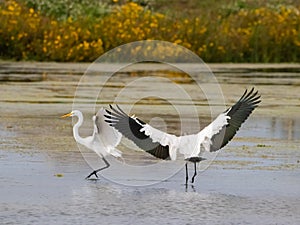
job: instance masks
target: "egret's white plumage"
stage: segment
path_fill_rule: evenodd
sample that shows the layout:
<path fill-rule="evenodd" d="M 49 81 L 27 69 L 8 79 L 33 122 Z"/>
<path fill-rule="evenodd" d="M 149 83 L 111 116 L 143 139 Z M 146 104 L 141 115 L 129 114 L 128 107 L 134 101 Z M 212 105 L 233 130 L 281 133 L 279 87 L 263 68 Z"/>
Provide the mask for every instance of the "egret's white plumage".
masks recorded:
<path fill-rule="evenodd" d="M 120 143 L 122 136 L 118 131 L 105 122 L 105 112 L 104 108 L 100 108 L 96 115 L 93 116 L 94 126 L 94 134 L 93 132 L 94 141 L 96 152 L 100 152 L 103 156 L 105 156 L 110 154 L 116 157 L 120 157 L 122 156 L 122 152 L 115 148 Z"/>
<path fill-rule="evenodd" d="M 176 160 L 177 153 L 183 154 L 186 161 L 194 162 L 196 168 L 196 163 L 204 159 L 200 157 L 201 149 L 202 148 L 209 152 L 213 152 L 218 150 L 225 146 L 234 136 L 239 129 L 241 125 L 258 105 L 260 102 L 260 97 L 257 91 L 255 93 L 253 87 L 249 92 L 246 90 L 240 99 L 231 107 L 221 114 L 211 123 L 199 132 L 195 134 L 180 136 L 169 134 L 152 127 L 136 117 L 130 117 L 121 109 L 117 105 L 117 109 L 110 106 L 111 111 L 107 110 L 106 122 L 116 129 L 142 149 L 156 157 L 162 159 L 167 159 Z M 193 182 L 196 175 L 196 169 L 192 181 Z M 188 175 L 186 173 L 186 179 L 188 179 Z M 186 165 L 186 172 L 187 170 L 187 163 Z"/>
<path fill-rule="evenodd" d="M 93 116 L 93 126 L 94 128 L 92 136 L 84 137 L 79 136 L 79 129 L 83 122 L 83 117 L 82 113 L 78 110 L 74 110 L 71 112 L 62 116 L 62 118 L 69 117 L 74 117 L 74 116 L 78 117 L 78 121 L 73 127 L 73 135 L 75 140 L 80 144 L 92 150 L 100 156 L 104 162 L 105 162 L 106 166 L 97 170 L 93 171 L 87 178 L 93 175 L 97 177 L 97 172 L 98 172 L 109 167 L 110 165 L 104 157 L 108 155 L 112 155 L 115 157 L 122 157 L 122 152 L 115 148 L 120 143 L 122 135 L 115 129 L 107 124 L 104 120 L 105 119 L 104 115 L 106 111 L 102 108 L 100 108 L 96 115 Z"/>

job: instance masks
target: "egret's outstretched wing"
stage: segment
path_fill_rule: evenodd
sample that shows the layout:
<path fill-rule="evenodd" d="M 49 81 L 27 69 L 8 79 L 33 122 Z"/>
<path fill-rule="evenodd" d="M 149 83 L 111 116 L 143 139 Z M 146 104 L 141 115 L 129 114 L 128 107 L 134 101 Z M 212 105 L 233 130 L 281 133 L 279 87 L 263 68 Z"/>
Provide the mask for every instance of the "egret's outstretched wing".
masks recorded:
<path fill-rule="evenodd" d="M 115 156 L 120 156 L 121 152 L 114 148 L 120 143 L 122 136 L 122 134 L 105 122 L 105 116 L 104 118 L 105 113 L 105 109 L 104 108 L 100 108 L 96 115 L 93 117 L 94 123 L 94 137 L 96 137 L 100 139 L 102 144 L 106 147 L 107 151 L 111 154 Z"/>
<path fill-rule="evenodd" d="M 226 145 L 234 136 L 239 129 L 241 125 L 249 116 L 252 112 L 258 105 L 261 101 L 260 100 L 260 95 L 258 95 L 258 91 L 254 92 L 254 87 L 248 93 L 247 89 L 242 96 L 231 108 L 227 109 L 224 113 L 220 114 L 218 118 L 211 123 L 212 127 L 220 126 L 221 123 L 219 123 L 216 121 L 221 115 L 226 116 L 227 120 L 227 123 L 223 124 L 221 128 L 218 133 L 214 134 L 213 135 L 210 140 L 210 151 L 216 151 L 220 149 Z M 206 128 L 202 130 L 204 131 L 206 129 Z"/>
<path fill-rule="evenodd" d="M 117 105 L 117 109 L 113 108 L 110 104 L 111 111 L 106 110 L 107 114 L 105 115 L 106 119 L 105 121 L 111 126 L 118 130 L 120 132 L 126 137 L 130 140 L 134 142 L 137 146 L 154 156 L 158 158 L 165 159 L 169 158 L 169 145 L 164 145 L 152 139 L 149 135 L 145 134 L 145 132 L 141 131 L 147 124 L 135 117 L 130 117 L 121 109 Z"/>

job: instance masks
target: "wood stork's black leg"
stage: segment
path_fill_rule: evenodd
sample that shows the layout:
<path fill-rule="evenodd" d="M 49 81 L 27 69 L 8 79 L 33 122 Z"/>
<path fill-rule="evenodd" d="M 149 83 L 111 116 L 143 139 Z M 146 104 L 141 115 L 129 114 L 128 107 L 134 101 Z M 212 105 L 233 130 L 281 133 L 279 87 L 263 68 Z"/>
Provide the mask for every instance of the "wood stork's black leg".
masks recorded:
<path fill-rule="evenodd" d="M 86 179 L 88 179 L 93 175 L 95 175 L 97 179 L 98 177 L 97 173 L 101 171 L 110 167 L 110 165 L 108 161 L 103 157 L 102 159 L 106 165 L 103 167 L 99 169 L 95 170 L 86 177 Z"/>
<path fill-rule="evenodd" d="M 192 178 L 191 183 L 194 183 L 194 178 L 196 177 L 197 173 L 196 162 L 194 162 L 194 174 Z"/>
<path fill-rule="evenodd" d="M 185 165 L 186 171 L 186 183 L 185 183 L 187 186 L 188 182 L 188 170 L 187 161 Z"/>

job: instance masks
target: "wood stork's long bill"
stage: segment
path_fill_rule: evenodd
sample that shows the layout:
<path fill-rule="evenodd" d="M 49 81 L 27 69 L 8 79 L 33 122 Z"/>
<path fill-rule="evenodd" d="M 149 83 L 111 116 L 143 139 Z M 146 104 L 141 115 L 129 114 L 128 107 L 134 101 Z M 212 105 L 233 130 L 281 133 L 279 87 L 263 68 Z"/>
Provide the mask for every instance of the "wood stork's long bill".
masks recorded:
<path fill-rule="evenodd" d="M 196 174 L 196 163 L 205 159 L 200 156 L 201 147 L 209 152 L 213 152 L 217 151 L 226 145 L 234 136 L 239 129 L 241 125 L 258 105 L 260 102 L 260 97 L 257 91 L 255 93 L 253 87 L 249 92 L 246 90 L 240 99 L 231 107 L 224 112 L 218 115 L 216 119 L 206 127 L 196 134 L 181 136 L 177 136 L 163 132 L 152 127 L 135 116 L 129 117 L 117 104 L 116 109 L 110 105 L 110 110 L 106 110 L 107 114 L 105 115 L 107 123 L 116 129 L 127 138 L 135 143 L 140 148 L 157 158 L 167 160 L 169 159 L 176 160 L 177 152 L 184 155 L 186 161 L 186 185 L 188 181 L 188 173 L 187 162 L 189 161 L 194 163 L 195 167 L 195 171 L 191 181 L 193 184 Z"/>

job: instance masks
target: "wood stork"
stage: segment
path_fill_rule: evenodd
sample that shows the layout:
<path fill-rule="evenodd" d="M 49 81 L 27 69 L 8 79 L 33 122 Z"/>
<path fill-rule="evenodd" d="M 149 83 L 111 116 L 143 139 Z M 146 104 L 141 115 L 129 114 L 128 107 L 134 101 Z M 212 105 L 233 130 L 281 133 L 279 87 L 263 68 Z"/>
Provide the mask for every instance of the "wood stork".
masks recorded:
<path fill-rule="evenodd" d="M 187 162 L 193 162 L 195 170 L 191 182 L 193 183 L 194 179 L 197 174 L 196 169 L 196 163 L 205 159 L 200 156 L 200 149 L 203 148 L 209 152 L 213 152 L 217 151 L 226 145 L 234 136 L 239 129 L 241 125 L 258 105 L 260 102 L 260 95 L 252 88 L 249 92 L 246 90 L 239 100 L 231 107 L 216 117 L 215 120 L 199 132 L 195 134 L 181 136 L 177 136 L 163 132 L 153 127 L 134 116 L 130 117 L 118 106 L 115 108 L 110 105 L 110 110 L 106 110 L 105 120 L 108 124 L 116 129 L 127 138 L 135 143 L 139 147 L 148 153 L 160 159 L 169 160 L 176 160 L 177 153 L 183 154 L 186 161 L 185 165 L 186 169 L 186 185 L 188 181 L 188 171 Z"/>

